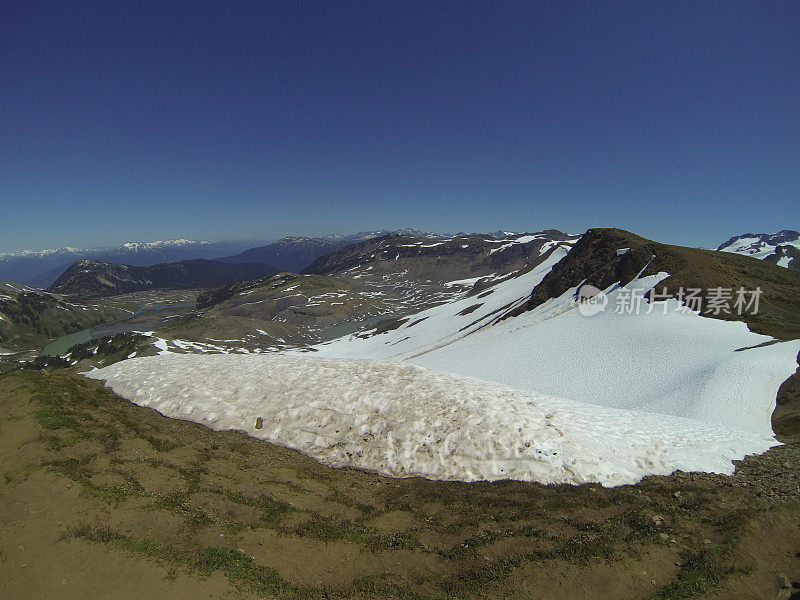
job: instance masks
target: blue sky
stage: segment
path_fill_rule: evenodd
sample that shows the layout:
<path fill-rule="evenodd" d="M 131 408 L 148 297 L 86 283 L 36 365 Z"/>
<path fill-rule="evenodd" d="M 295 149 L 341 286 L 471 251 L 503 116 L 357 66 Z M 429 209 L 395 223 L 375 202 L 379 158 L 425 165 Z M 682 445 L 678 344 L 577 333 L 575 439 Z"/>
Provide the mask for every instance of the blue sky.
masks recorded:
<path fill-rule="evenodd" d="M 258 238 L 407 226 L 443 231 L 536 230 L 553 227 L 576 233 L 595 226 L 619 226 L 662 241 L 710 247 L 744 231 L 768 232 L 800 226 L 800 2 L 785 2 L 373 2 L 36 2 L 5 0 L 0 27 L 0 250 L 117 244 L 128 240 Z"/>

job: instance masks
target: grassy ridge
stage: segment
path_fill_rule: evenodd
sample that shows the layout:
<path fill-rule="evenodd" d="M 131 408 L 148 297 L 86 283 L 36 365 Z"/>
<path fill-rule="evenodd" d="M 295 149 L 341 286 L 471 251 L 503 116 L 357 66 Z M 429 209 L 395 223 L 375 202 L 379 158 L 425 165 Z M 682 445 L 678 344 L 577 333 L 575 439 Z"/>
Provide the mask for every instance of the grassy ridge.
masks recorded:
<path fill-rule="evenodd" d="M 620 229 L 589 229 L 565 258 L 561 260 L 533 291 L 528 302 L 513 314 L 531 310 L 551 297 L 558 297 L 570 288 L 585 282 L 604 289 L 618 282 L 625 283 L 631 280 L 644 268 L 643 276 L 666 272 L 671 275 L 658 286 L 659 293 L 664 286 L 670 295 L 677 296 L 680 289 L 699 288 L 703 290 L 720 287 L 724 288 L 754 290 L 760 286 L 762 293 L 758 314 L 747 312 L 741 315 L 702 311 L 704 316 L 729 320 L 741 320 L 747 323 L 753 331 L 785 340 L 800 338 L 800 274 L 754 258 L 736 254 L 661 244 Z M 626 253 L 619 255 L 617 251 L 623 248 L 630 248 Z"/>

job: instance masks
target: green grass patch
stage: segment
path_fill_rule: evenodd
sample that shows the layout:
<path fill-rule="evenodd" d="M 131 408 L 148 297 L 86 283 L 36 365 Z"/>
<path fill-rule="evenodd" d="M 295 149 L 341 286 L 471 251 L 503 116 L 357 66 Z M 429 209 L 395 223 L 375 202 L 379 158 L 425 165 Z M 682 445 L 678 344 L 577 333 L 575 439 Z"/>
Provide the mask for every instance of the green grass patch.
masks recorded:
<path fill-rule="evenodd" d="M 682 556 L 684 563 L 678 576 L 677 580 L 663 587 L 653 596 L 653 600 L 678 600 L 695 597 L 710 591 L 715 587 L 723 582 L 732 574 L 746 572 L 746 570 L 734 567 L 722 560 L 724 547 L 714 547 L 689 550 L 685 551 Z"/>
<path fill-rule="evenodd" d="M 5 472 L 3 476 L 5 483 L 9 484 L 15 481 L 22 481 L 26 479 L 29 474 L 38 469 L 41 468 L 41 465 L 30 463 L 28 463 L 11 470 Z"/>
<path fill-rule="evenodd" d="M 213 546 L 197 549 L 177 549 L 151 539 L 128 536 L 101 525 L 84 524 L 68 531 L 65 537 L 80 538 L 96 542 L 104 543 L 134 555 L 143 556 L 173 567 L 186 567 L 189 571 L 207 575 L 216 572 L 221 572 L 232 582 L 246 586 L 263 597 L 297 598 L 312 598 L 309 594 L 301 592 L 300 588 L 290 584 L 273 569 L 258 565 L 252 559 L 236 549 L 218 546 Z"/>

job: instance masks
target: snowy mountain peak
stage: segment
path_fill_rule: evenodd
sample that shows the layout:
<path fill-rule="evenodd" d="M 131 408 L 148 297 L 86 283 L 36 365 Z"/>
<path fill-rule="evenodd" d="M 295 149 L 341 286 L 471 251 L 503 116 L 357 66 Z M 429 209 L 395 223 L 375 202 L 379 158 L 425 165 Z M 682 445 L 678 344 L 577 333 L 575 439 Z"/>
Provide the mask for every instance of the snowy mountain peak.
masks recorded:
<path fill-rule="evenodd" d="M 776 263 L 780 266 L 789 267 L 793 261 L 793 249 L 800 250 L 800 232 L 793 230 L 782 230 L 773 234 L 760 233 L 760 234 L 747 233 L 733 237 L 719 246 L 716 250 L 746 255 Z"/>
<path fill-rule="evenodd" d="M 193 245 L 208 244 L 213 243 L 206 241 L 195 241 L 181 238 L 181 239 L 147 242 L 127 242 L 111 250 L 111 252 L 126 252 L 149 251 L 162 249 L 179 248 Z M 0 258 L 33 257 L 42 257 L 64 255 L 64 256 L 92 253 L 99 253 L 109 249 L 105 247 L 85 248 L 67 247 L 36 250 L 27 249 L 8 252 L 0 253 Z"/>
<path fill-rule="evenodd" d="M 36 250 L 32 250 L 28 249 L 8 252 L 0 253 L 0 259 L 5 258 L 34 257 L 43 257 L 63 255 L 81 254 L 90 251 L 90 249 L 82 248 L 65 247 L 61 248 Z"/>
<path fill-rule="evenodd" d="M 121 245 L 115 250 L 130 251 L 148 251 L 156 249 L 160 249 L 180 247 L 184 247 L 188 245 L 199 244 L 208 244 L 212 242 L 202 241 L 199 242 L 182 238 L 173 240 L 146 242 L 128 242 Z"/>

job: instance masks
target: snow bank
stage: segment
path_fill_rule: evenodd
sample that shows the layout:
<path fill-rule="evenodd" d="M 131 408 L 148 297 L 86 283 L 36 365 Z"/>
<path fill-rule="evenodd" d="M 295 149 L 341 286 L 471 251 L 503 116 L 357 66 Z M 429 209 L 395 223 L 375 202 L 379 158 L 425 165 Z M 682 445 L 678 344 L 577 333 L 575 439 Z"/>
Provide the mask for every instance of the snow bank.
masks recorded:
<path fill-rule="evenodd" d="M 198 422 L 217 430 L 239 429 L 254 437 L 296 449 L 328 465 L 364 468 L 390 476 L 421 476 L 433 479 L 466 481 L 510 479 L 557 483 L 599 482 L 607 486 L 634 483 L 646 474 L 668 474 L 677 469 L 731 473 L 731 460 L 769 448 L 774 442 L 770 436 L 707 425 L 697 421 L 643 412 L 611 409 L 572 401 L 561 400 L 406 364 L 272 355 L 171 355 L 130 359 L 85 375 L 106 381 L 113 391 L 139 405 L 151 407 L 168 416 Z M 262 417 L 264 427 L 256 429 L 257 418 Z"/>

